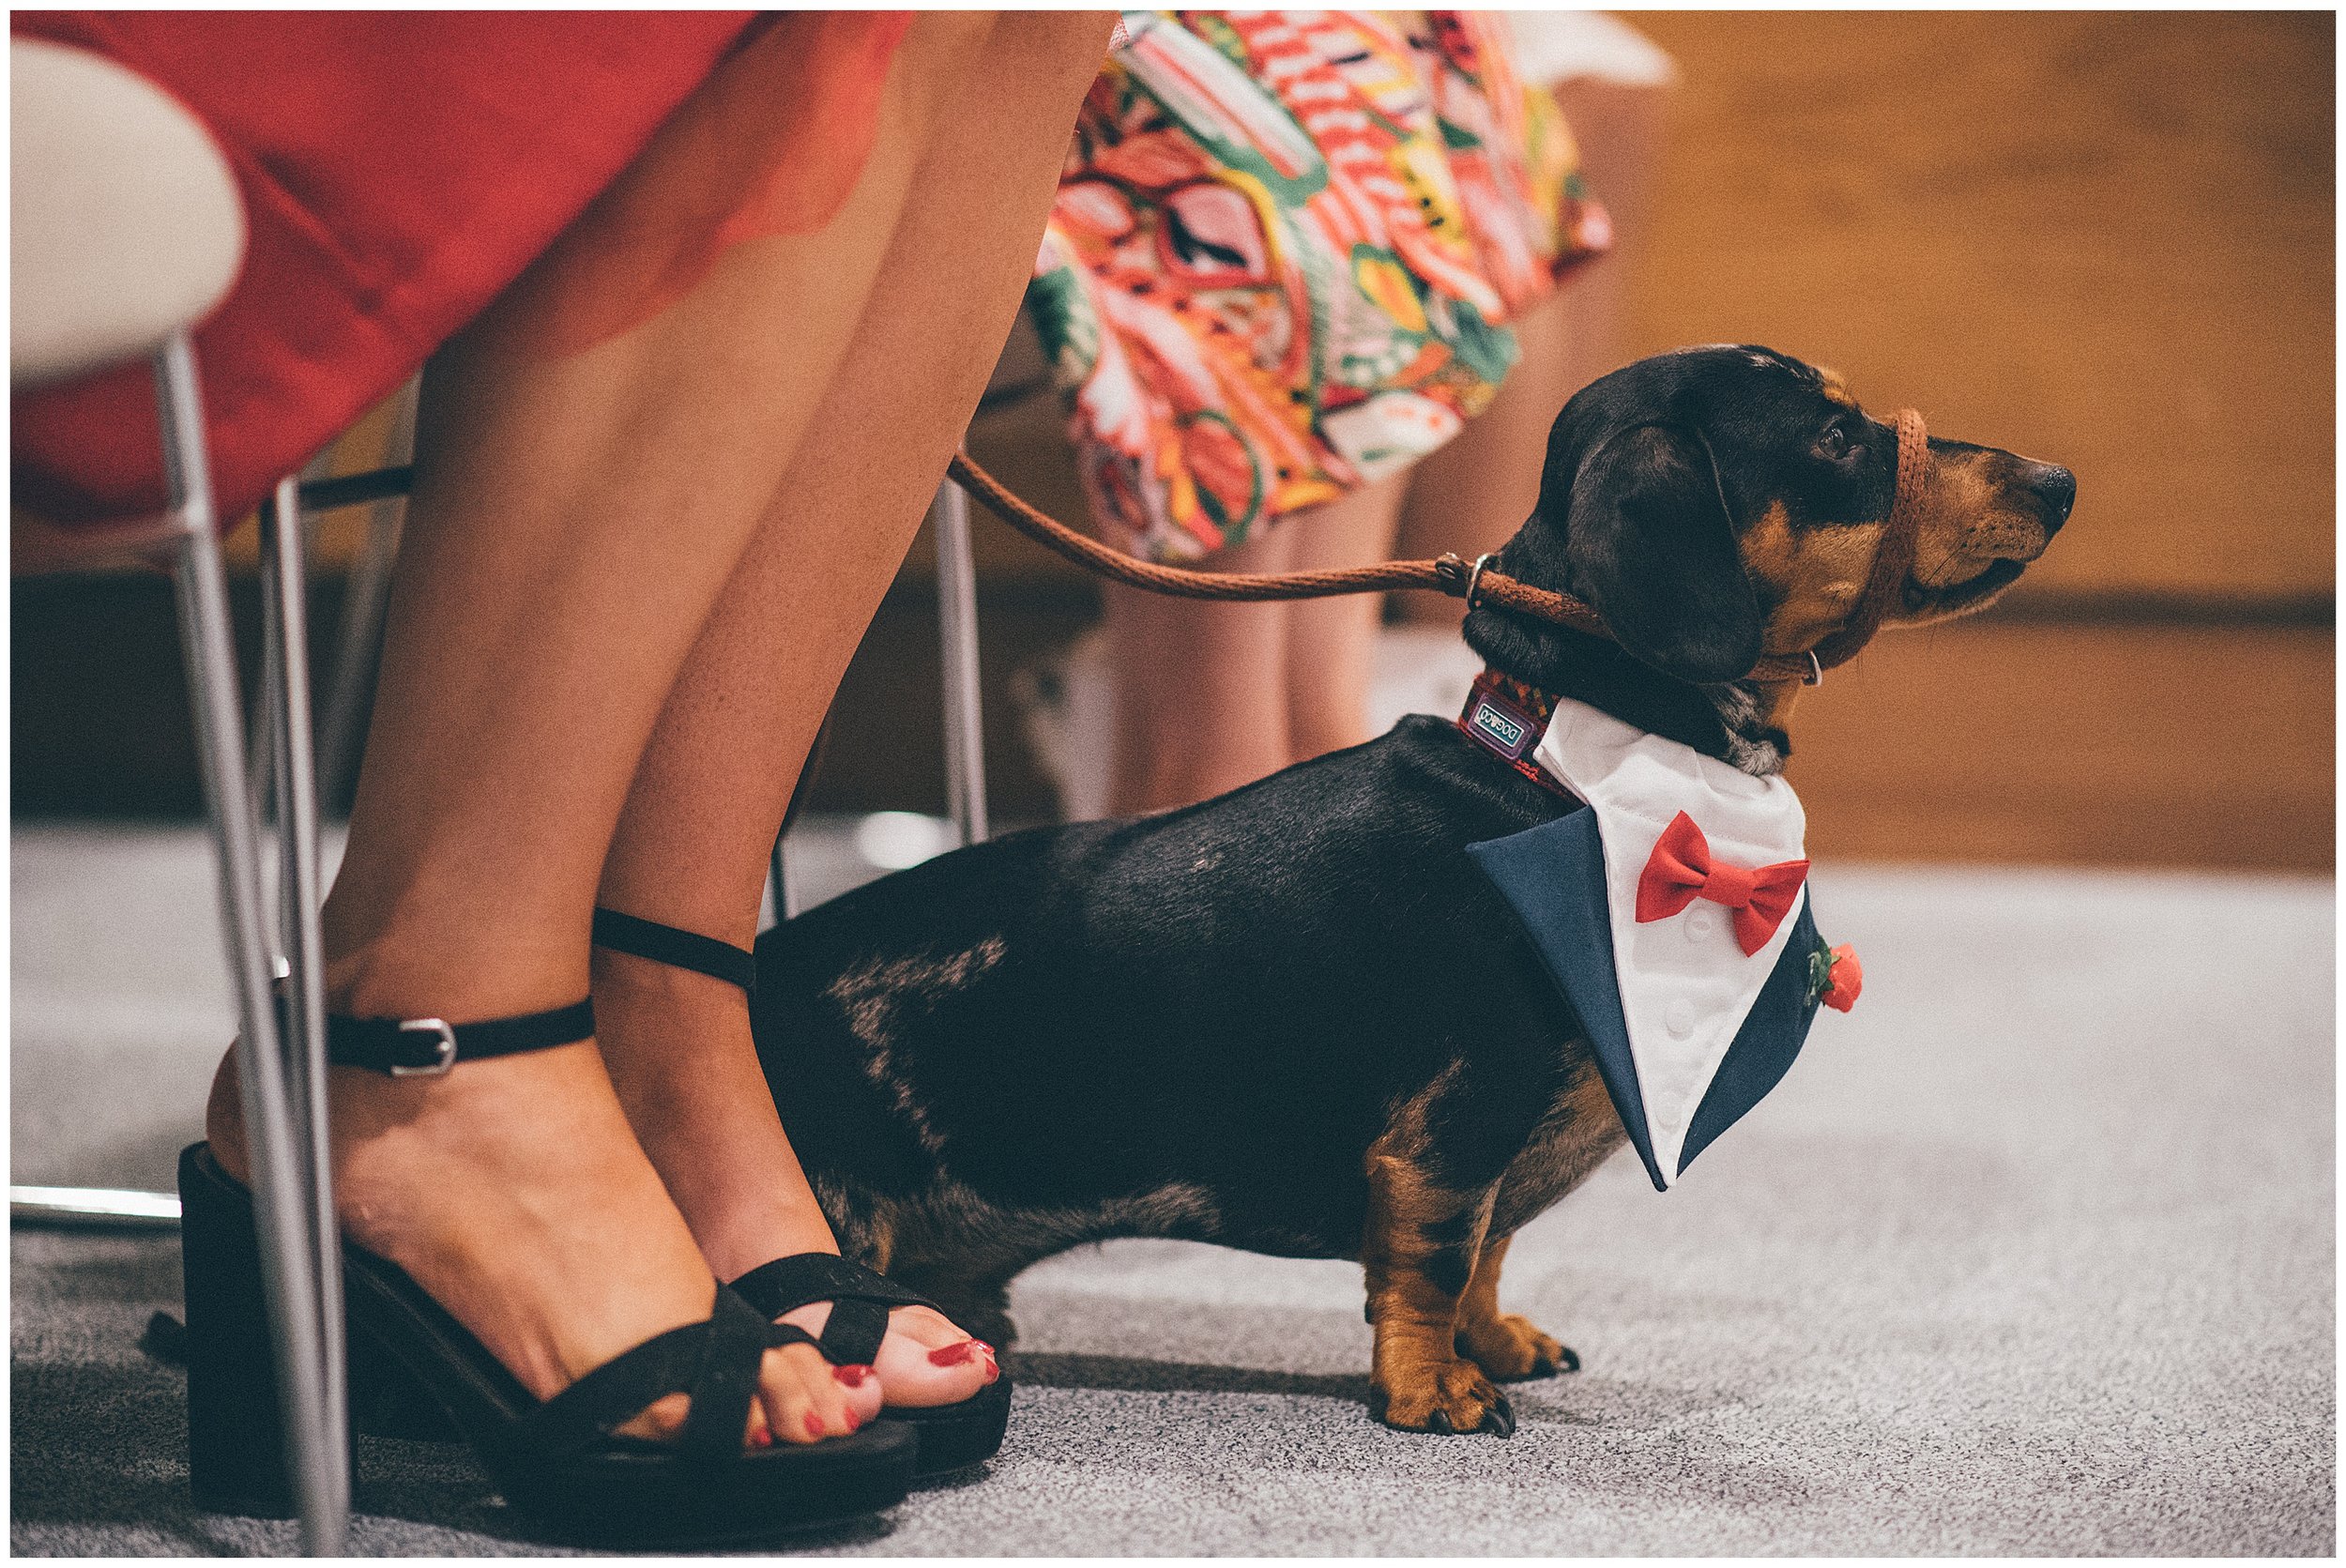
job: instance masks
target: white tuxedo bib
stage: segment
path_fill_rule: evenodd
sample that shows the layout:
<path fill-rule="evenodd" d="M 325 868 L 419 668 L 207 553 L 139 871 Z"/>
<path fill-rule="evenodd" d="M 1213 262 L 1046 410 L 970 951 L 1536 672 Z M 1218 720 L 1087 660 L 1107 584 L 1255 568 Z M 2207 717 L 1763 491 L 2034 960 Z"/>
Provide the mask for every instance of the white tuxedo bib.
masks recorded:
<path fill-rule="evenodd" d="M 1665 830 L 1682 812 L 1693 821 L 1714 861 L 1744 870 L 1804 859 L 1805 813 L 1790 784 L 1780 777 L 1756 778 L 1681 743 L 1647 733 L 1582 702 L 1559 698 L 1530 760 L 1589 807 L 1521 834 L 1469 847 L 1525 924 L 1544 962 L 1579 1014 L 1622 1121 L 1657 1187 L 1666 1189 L 1700 1150 L 1788 1072 L 1813 1015 L 1824 967 L 1804 882 L 1771 935 L 1749 954 L 1736 937 L 1732 909 L 1700 895 L 1662 918 L 1638 921 L 1639 885 Z M 1495 721 L 1477 712 L 1491 694 L 1479 690 L 1460 725 L 1491 749 L 1525 716 L 1503 703 Z"/>

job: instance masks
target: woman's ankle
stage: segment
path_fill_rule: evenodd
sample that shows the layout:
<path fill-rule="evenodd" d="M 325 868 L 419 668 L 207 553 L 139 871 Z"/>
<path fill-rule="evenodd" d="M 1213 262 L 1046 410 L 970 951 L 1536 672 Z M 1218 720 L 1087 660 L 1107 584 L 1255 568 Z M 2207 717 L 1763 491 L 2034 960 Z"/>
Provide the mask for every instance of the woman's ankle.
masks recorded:
<path fill-rule="evenodd" d="M 728 1280 L 780 1256 L 809 1251 L 835 1252 L 837 1243 L 789 1145 L 755 1051 L 746 1000 L 740 990 L 710 976 L 600 949 L 594 955 L 595 995 L 606 1066 L 631 1124 L 692 1228 L 713 1272 Z"/>
<path fill-rule="evenodd" d="M 587 994 L 586 929 L 583 916 L 573 930 L 566 919 L 543 915 L 519 918 L 540 905 L 513 905 L 489 909 L 430 903 L 415 889 L 377 903 L 344 891 L 351 879 L 347 866 L 321 912 L 327 950 L 323 986 L 328 1012 L 361 1018 L 440 1017 L 455 1024 L 525 1015 L 570 1005 Z"/>
<path fill-rule="evenodd" d="M 439 1017 L 457 1024 L 524 1015 L 571 1004 L 586 993 L 584 978 L 570 979 L 560 962 L 516 963 L 490 952 L 471 957 L 451 953 L 434 955 L 398 932 L 337 951 L 326 964 L 325 997 L 328 1014 L 361 1018 Z M 216 1068 L 206 1105 L 206 1137 L 224 1168 L 242 1180 L 250 1172 L 238 1056 L 241 1044 L 232 1044 Z M 363 1082 L 338 1069 L 328 1074 L 328 1104 L 349 1101 L 351 1085 Z M 351 1116 L 338 1109 L 331 1119 L 338 1138 L 352 1134 Z M 413 1091 L 401 1100 L 419 1109 L 423 1097 Z M 526 953 L 536 945 L 524 942 L 507 945 Z"/>

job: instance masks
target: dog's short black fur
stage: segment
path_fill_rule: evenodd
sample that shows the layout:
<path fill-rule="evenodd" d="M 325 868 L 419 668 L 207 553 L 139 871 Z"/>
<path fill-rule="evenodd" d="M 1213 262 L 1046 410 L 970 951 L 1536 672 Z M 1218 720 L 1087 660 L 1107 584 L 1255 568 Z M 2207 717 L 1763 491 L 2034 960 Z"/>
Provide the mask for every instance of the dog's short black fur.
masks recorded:
<path fill-rule="evenodd" d="M 1501 1380 L 1577 1364 L 1559 1344 L 1495 1303 L 1505 1241 L 1624 1141 L 1574 1015 L 1465 845 L 1525 830 L 1572 808 L 1434 718 L 1411 717 L 1385 736 L 1182 811 L 1019 833 L 926 862 L 813 910 L 761 939 L 754 1010 L 762 1061 L 804 1165 L 845 1250 L 937 1296 L 979 1332 L 1009 1342 L 1004 1286 L 1024 1267 L 1080 1241 L 1135 1235 L 1194 1239 L 1278 1255 L 1357 1258 L 1365 1265 L 1378 1415 L 1423 1431 L 1511 1430 Z M 1640 361 L 1579 392 L 1555 421 L 1537 510 L 1498 557 L 1501 571 L 1591 601 L 1621 638 L 1618 645 L 1482 607 L 1467 617 L 1465 637 L 1497 669 L 1763 774 L 1782 765 L 1791 689 L 1736 679 L 1760 655 L 1812 647 L 1837 626 L 1865 580 L 1892 502 L 1897 443 L 1830 375 L 1764 349 L 1715 346 Z M 1923 620 L 1983 604 L 2041 552 L 2075 497 L 2065 470 L 1934 437 L 1929 498 L 1897 620 Z"/>

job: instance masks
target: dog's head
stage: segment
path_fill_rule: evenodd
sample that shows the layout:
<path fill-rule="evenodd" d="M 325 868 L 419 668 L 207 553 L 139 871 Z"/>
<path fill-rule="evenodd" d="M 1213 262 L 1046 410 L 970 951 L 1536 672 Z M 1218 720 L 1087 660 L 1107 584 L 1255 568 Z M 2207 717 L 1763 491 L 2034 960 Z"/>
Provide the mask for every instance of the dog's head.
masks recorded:
<path fill-rule="evenodd" d="M 1892 425 L 1866 415 L 1836 376 L 1763 347 L 1711 346 L 1647 358 L 1597 380 L 1573 397 L 1552 426 L 1536 510 L 1497 557 L 1500 571 L 1583 600 L 1600 614 L 1631 662 L 1671 681 L 1697 688 L 1734 686 L 1762 655 L 1797 655 L 1816 647 L 1849 620 L 1869 579 L 1897 491 L 1897 444 Z M 2068 470 L 2001 450 L 1932 436 L 1913 563 L 1884 620 L 1908 625 L 1963 613 L 1989 603 L 2039 556 L 2071 512 L 2076 484 Z M 1478 610 L 1468 618 L 1468 640 L 1501 669 L 1552 689 L 1570 645 L 1501 612 Z M 1711 708 L 1770 708 L 1745 693 L 1712 693 Z"/>

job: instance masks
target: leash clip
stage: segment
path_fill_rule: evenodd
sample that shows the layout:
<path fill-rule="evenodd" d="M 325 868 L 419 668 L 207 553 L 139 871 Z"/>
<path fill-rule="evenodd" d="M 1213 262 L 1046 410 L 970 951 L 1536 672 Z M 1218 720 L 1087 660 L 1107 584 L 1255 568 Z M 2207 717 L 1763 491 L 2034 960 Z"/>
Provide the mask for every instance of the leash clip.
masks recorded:
<path fill-rule="evenodd" d="M 1470 610 L 1477 606 L 1477 593 L 1480 577 L 1495 559 L 1495 554 L 1485 553 L 1476 558 L 1467 580 L 1464 596 L 1467 606 Z"/>
<path fill-rule="evenodd" d="M 1470 610 L 1477 607 L 1479 579 L 1496 558 L 1494 554 L 1486 553 L 1480 556 L 1470 564 L 1454 553 L 1445 553 L 1434 562 L 1437 582 L 1447 594 L 1463 599 Z"/>

